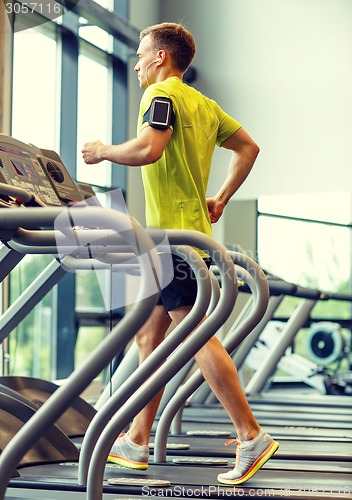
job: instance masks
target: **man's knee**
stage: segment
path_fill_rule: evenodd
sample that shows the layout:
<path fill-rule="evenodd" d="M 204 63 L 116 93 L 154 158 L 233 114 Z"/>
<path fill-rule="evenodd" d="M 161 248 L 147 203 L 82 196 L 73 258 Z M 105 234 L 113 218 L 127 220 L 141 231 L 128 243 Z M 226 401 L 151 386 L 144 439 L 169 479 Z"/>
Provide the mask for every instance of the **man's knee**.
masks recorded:
<path fill-rule="evenodd" d="M 157 335 L 150 331 L 151 332 L 140 332 L 136 334 L 135 339 L 136 342 L 138 347 L 141 351 L 147 351 L 151 352 L 152 351 L 161 343 L 164 338 L 164 335 Z"/>
<path fill-rule="evenodd" d="M 135 336 L 135 340 L 139 348 L 142 352 L 147 351 L 152 352 L 160 343 L 164 338 L 169 326 L 170 326 L 171 320 L 169 316 L 165 311 L 163 306 L 159 305 L 154 308 L 152 313 L 144 325 L 140 329 Z"/>

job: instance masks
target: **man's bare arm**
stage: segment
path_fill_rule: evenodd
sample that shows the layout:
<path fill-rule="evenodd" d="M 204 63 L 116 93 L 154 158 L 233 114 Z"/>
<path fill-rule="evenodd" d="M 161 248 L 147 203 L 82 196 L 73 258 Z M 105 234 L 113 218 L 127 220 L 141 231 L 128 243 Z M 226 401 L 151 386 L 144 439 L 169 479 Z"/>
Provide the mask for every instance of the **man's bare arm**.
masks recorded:
<path fill-rule="evenodd" d="M 141 166 L 150 164 L 156 162 L 162 155 L 172 134 L 172 130 L 160 130 L 147 126 L 141 132 L 140 136 L 129 141 L 116 145 L 106 145 L 99 141 L 92 142 L 84 144 L 82 151 L 84 161 L 88 164 L 95 164 L 105 160 L 129 166 Z"/>
<path fill-rule="evenodd" d="M 230 199 L 243 183 L 249 174 L 259 153 L 260 149 L 243 128 L 241 128 L 222 143 L 221 147 L 231 150 L 233 153 L 230 162 L 226 179 L 219 191 L 215 196 L 207 199 L 209 214 L 212 223 L 217 222 L 222 214 L 225 207 Z"/>

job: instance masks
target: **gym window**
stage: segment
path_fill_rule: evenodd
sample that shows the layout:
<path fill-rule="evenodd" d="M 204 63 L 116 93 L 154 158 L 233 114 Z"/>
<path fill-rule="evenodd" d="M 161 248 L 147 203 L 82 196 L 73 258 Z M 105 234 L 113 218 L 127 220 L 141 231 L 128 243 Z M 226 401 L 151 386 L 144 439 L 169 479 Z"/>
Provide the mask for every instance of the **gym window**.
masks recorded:
<path fill-rule="evenodd" d="M 324 193 L 260 197 L 258 202 L 257 237 L 258 260 L 260 265 L 271 274 L 299 285 L 327 292 L 352 293 L 352 195 L 347 191 L 337 193 Z M 351 302 L 336 300 L 318 301 L 311 314 L 311 321 L 329 321 L 342 324 L 347 349 L 351 349 L 351 317 L 352 307 Z M 280 321 L 286 321 L 300 300 L 292 297 L 286 297 L 275 314 L 275 318 Z M 306 348 L 306 335 L 311 325 L 306 325 L 296 336 L 293 348 L 295 352 L 309 358 Z M 341 369 L 348 369 L 352 361 L 349 354 L 342 362 Z"/>
<path fill-rule="evenodd" d="M 106 199 L 106 191 L 117 188 L 125 189 L 125 176 L 119 174 L 119 169 L 105 162 L 101 169 L 90 168 L 83 164 L 80 151 L 84 142 L 97 139 L 112 143 L 127 139 L 127 72 L 130 53 L 136 51 L 114 37 L 112 33 L 118 36 L 112 12 L 118 13 L 121 30 L 128 35 L 129 43 L 138 43 L 138 32 L 126 23 L 128 8 L 128 0 L 111 1 L 99 0 L 98 4 L 105 9 L 100 11 L 102 28 L 71 11 L 52 21 L 38 17 L 38 25 L 33 28 L 25 27 L 26 16 L 15 15 L 15 32 L 13 36 L 13 89 L 11 135 L 21 141 L 58 152 L 73 177 L 94 186 L 98 192 L 98 199 Z M 66 284 L 63 292 L 59 292 L 60 283 L 10 335 L 9 348 L 4 353 L 6 373 L 53 379 L 67 377 L 99 342 L 109 326 L 109 319 L 101 297 L 100 286 L 94 273 L 71 276 L 72 284 Z M 26 256 L 11 274 L 10 287 L 10 304 L 17 297 L 48 263 L 48 256 Z M 70 299 L 65 301 L 65 291 L 74 289 Z M 65 337 L 64 331 L 71 320 L 70 335 Z M 81 330 L 76 340 L 77 324 Z M 23 23 L 21 32 L 18 23 Z"/>

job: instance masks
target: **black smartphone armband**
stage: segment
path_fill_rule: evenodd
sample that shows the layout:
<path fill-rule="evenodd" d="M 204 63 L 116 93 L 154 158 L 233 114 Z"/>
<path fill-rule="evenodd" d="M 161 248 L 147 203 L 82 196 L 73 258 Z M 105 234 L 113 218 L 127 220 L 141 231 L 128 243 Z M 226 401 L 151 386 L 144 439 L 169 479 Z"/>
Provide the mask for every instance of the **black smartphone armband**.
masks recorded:
<path fill-rule="evenodd" d="M 153 97 L 150 107 L 143 117 L 143 123 L 147 121 L 150 126 L 157 129 L 164 130 L 168 129 L 170 126 L 174 125 L 175 117 L 174 113 L 171 99 L 164 97 Z"/>

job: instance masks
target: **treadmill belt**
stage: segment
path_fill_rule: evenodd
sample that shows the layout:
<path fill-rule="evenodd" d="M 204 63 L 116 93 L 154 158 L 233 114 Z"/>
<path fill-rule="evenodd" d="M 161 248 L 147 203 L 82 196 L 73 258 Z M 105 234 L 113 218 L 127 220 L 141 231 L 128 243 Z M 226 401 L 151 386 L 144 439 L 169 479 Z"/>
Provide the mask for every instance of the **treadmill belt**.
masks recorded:
<path fill-rule="evenodd" d="M 327 441 L 352 441 L 352 430 L 335 428 L 335 429 L 318 427 L 311 427 L 283 425 L 265 425 L 265 431 L 279 439 L 279 438 L 283 437 L 287 439 L 315 440 L 319 439 Z M 235 437 L 233 424 L 229 421 L 220 423 L 214 423 L 194 421 L 184 421 L 182 424 L 182 432 L 207 431 L 211 425 L 211 430 L 227 431 L 231 433 L 232 437 Z"/>
<path fill-rule="evenodd" d="M 108 463 L 105 471 L 104 492 L 130 495 L 168 497 L 176 496 L 180 498 L 200 497 L 205 498 L 227 498 L 231 496 L 249 496 L 253 498 L 262 498 L 266 489 L 266 496 L 278 498 L 323 499 L 349 498 L 352 487 L 352 474 L 322 471 L 316 472 L 278 470 L 272 471 L 265 466 L 252 478 L 243 485 L 236 487 L 221 485 L 217 483 L 217 474 L 232 467 L 224 467 L 182 466 L 168 463 L 166 464 L 151 464 L 148 470 L 144 472 L 127 469 Z M 22 487 L 41 484 L 48 489 L 58 489 L 64 491 L 82 491 L 82 487 L 77 485 L 77 464 L 71 465 L 50 464 L 38 466 L 24 467 L 20 469 L 21 478 L 15 478 L 11 480 L 10 487 Z M 111 478 L 141 478 L 157 480 L 170 480 L 171 486 L 165 488 L 142 486 L 108 485 L 107 480 Z"/>
<path fill-rule="evenodd" d="M 279 448 L 272 458 L 289 459 L 329 460 L 348 461 L 352 462 L 352 442 L 336 442 L 328 444 L 324 441 L 311 441 L 289 440 L 281 439 L 277 441 L 281 444 Z M 193 437 L 181 435 L 183 436 L 169 436 L 168 441 L 169 444 L 178 443 L 187 444 L 191 447 L 187 450 L 173 449 L 166 450 L 168 455 L 187 456 L 219 457 L 232 459 L 234 457 L 236 448 L 235 443 L 229 446 L 225 446 L 226 439 L 211 437 Z"/>
<path fill-rule="evenodd" d="M 347 421 L 340 422 L 336 417 L 336 421 L 330 420 L 318 419 L 318 417 L 306 419 L 296 418 L 292 415 L 286 416 L 279 414 L 275 416 L 261 415 L 256 417 L 260 425 L 264 427 L 270 425 L 275 426 L 312 427 L 319 428 L 335 429 L 336 427 L 348 431 L 352 431 L 352 423 L 351 418 Z M 229 417 L 225 414 L 218 413 L 213 414 L 203 411 L 205 412 L 184 412 L 182 419 L 183 422 L 205 422 L 209 424 L 220 424 L 230 422 Z"/>
<path fill-rule="evenodd" d="M 261 424 L 286 425 L 294 425 L 333 428 L 337 427 L 347 429 L 352 429 L 352 422 L 350 413 L 340 415 L 338 414 L 324 414 L 324 409 L 320 414 L 312 413 L 302 413 L 296 414 L 288 408 L 280 411 L 267 412 L 263 411 L 253 411 L 256 418 Z M 229 417 L 223 409 L 214 407 L 204 407 L 200 408 L 192 407 L 186 407 L 183 412 L 182 421 L 205 421 L 209 423 L 219 423 L 229 421 Z"/>

